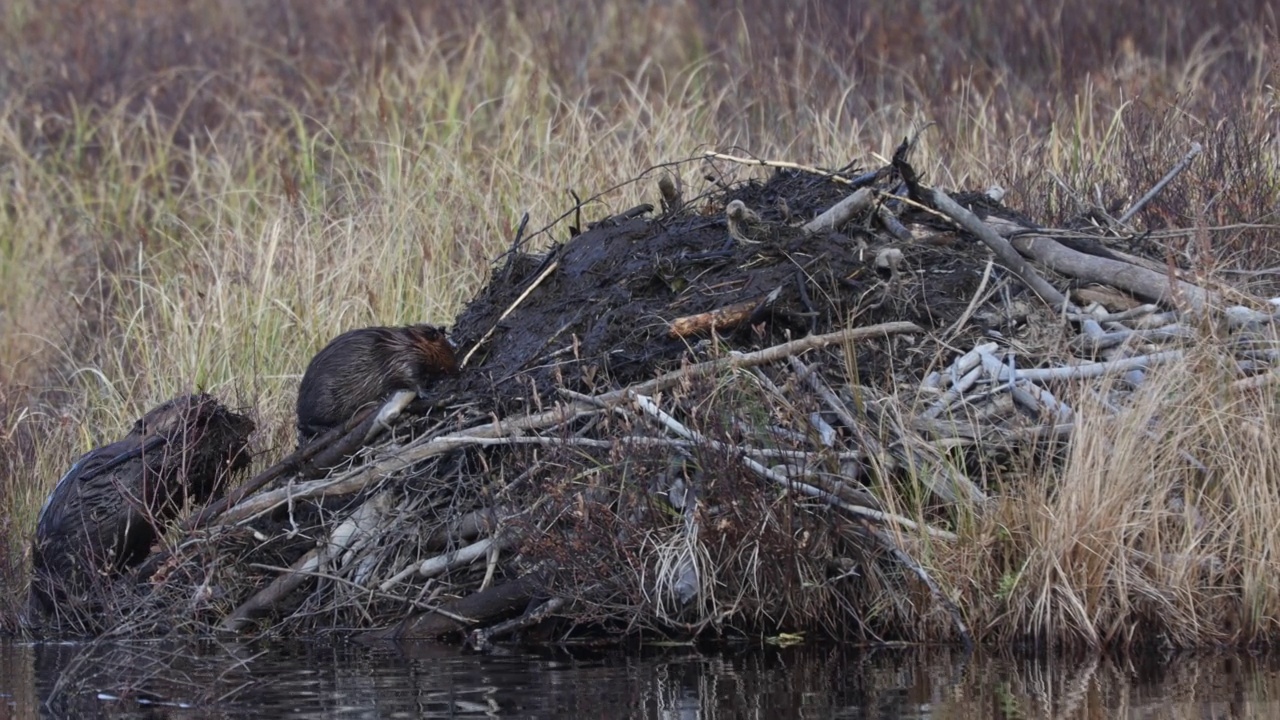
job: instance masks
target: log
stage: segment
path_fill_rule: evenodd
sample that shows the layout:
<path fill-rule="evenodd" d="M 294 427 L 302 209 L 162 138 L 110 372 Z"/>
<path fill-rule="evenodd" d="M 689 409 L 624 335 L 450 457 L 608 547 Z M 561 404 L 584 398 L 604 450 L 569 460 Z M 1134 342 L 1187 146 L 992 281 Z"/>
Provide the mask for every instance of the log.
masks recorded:
<path fill-rule="evenodd" d="M 1111 286 L 1150 302 L 1156 302 L 1168 307 L 1174 306 L 1175 293 L 1171 291 L 1170 279 L 1167 273 L 1160 273 L 1124 262 L 1081 253 L 1070 249 L 1050 237 L 1032 233 L 1028 234 L 1028 229 L 1011 221 L 989 217 L 988 222 L 997 233 L 1004 237 L 1012 237 L 1011 244 L 1021 254 L 1057 272 L 1085 282 Z M 1176 280 L 1177 295 L 1185 299 L 1194 311 L 1199 312 L 1222 301 L 1217 295 L 1185 281 Z"/>

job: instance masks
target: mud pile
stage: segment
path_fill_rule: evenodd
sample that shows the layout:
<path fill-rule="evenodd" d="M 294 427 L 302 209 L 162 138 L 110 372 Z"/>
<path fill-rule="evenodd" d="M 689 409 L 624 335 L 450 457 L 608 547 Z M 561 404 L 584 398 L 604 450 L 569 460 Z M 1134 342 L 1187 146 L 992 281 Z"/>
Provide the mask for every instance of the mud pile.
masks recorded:
<path fill-rule="evenodd" d="M 135 579 L 147 596 L 117 622 L 140 631 L 364 632 L 365 638 L 464 637 L 479 647 L 516 632 L 530 641 L 656 633 L 681 638 L 814 630 L 844 638 L 973 639 L 960 611 L 917 558 L 930 542 L 955 543 L 962 523 L 989 510 L 987 482 L 1015 454 L 1029 463 L 1057 463 L 1075 420 L 1072 402 L 1084 388 L 1122 398 L 1150 368 L 1178 357 L 1209 312 L 1237 337 L 1240 382 L 1267 382 L 1276 345 L 1273 303 L 1228 306 L 1217 293 L 1187 282 L 1167 258 L 1143 258 L 1117 250 L 1128 231 L 1121 223 L 1094 224 L 1089 232 L 1046 230 L 1000 205 L 998 194 L 947 194 L 919 183 L 903 146 L 891 166 L 868 172 L 778 168 L 766 180 L 714 186 L 698 197 L 685 197 L 671 177 L 653 178 L 656 203 L 597 220 L 540 253 L 528 250 L 566 223 L 517 239 L 452 329 L 462 370 L 422 394 L 402 393 L 314 441 L 187 520 L 171 548 L 145 562 Z M 883 500 L 886 490 L 923 499 L 908 518 Z"/>
<path fill-rule="evenodd" d="M 467 397 L 485 412 L 528 412 L 534 395 L 554 398 L 557 387 L 592 392 L 649 379 L 695 357 L 709 333 L 684 338 L 672 333 L 676 320 L 742 304 L 761 305 L 752 322 L 718 330 L 716 337 L 737 350 L 756 349 L 854 324 L 867 325 L 897 320 L 913 322 L 928 330 L 953 324 L 967 308 L 985 273 L 989 251 L 974 239 L 934 232 L 922 242 L 902 243 L 861 218 L 836 230 L 809 234 L 798 225 L 831 207 L 850 193 L 854 185 L 798 171 L 779 171 L 764 182 L 754 181 L 651 215 L 643 207 L 593 223 L 589 229 L 542 254 L 529 254 L 516 247 L 497 262 L 491 282 L 457 319 L 452 336 L 466 354 L 474 351 L 463 378 L 442 384 L 432 398 Z M 755 210 L 768 229 L 758 244 L 738 242 L 731 236 L 723 208 L 736 199 Z M 926 367 L 918 361 L 900 362 L 871 352 L 860 355 L 858 364 L 867 373 L 922 373 Z M 980 322 L 964 326 L 964 335 L 975 337 L 990 329 L 1008 333 L 1013 319 L 1002 313 L 986 313 Z M 903 253 L 898 269 L 877 266 L 876 260 L 889 247 Z"/>

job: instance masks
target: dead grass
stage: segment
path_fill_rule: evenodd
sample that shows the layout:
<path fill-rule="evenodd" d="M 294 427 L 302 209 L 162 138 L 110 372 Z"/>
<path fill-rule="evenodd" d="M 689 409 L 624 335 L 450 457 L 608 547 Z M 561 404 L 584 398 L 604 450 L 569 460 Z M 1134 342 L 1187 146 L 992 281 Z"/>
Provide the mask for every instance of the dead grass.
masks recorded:
<path fill-rule="evenodd" d="M 1205 645 L 1240 645 L 1275 637 L 1276 594 L 1265 586 L 1276 569 L 1270 550 L 1279 541 L 1274 520 L 1279 509 L 1276 481 L 1276 405 L 1273 391 L 1232 391 L 1222 355 L 1210 345 L 1184 362 L 1159 372 L 1117 412 L 1104 393 L 1090 394 L 1079 409 L 1078 429 L 1056 462 L 1025 463 L 1040 468 L 1006 488 L 999 511 L 973 530 L 976 543 L 939 563 L 962 596 L 961 605 L 975 610 L 974 625 L 989 628 L 990 639 L 1047 646 L 1057 645 L 1194 647 Z"/>
<path fill-rule="evenodd" d="M 23 587 L 25 545 L 41 501 L 76 454 L 107 441 L 158 401 L 199 387 L 251 412 L 262 429 L 254 444 L 266 463 L 290 445 L 293 389 L 310 353 L 339 331 L 360 324 L 450 320 L 487 277 L 487 262 L 505 248 L 523 211 L 540 227 L 569 206 L 568 188 L 586 196 L 659 163 L 715 147 L 832 166 L 887 154 L 907 131 L 933 121 L 917 165 L 942 186 L 1005 184 L 1010 205 L 1053 224 L 1136 198 L 1196 140 L 1206 145 L 1205 161 L 1139 216 L 1137 225 L 1153 229 L 1272 221 L 1280 200 L 1276 17 L 1270 1 L 1159 7 L 1129 2 L 871 4 L 814 1 L 795 7 L 745 1 L 729 12 L 701 3 L 483 3 L 462 9 L 406 11 L 402 3 L 67 2 L 49 6 L 16 0 L 0 13 L 0 435 L 0 626 L 11 622 Z M 1087 423 L 1053 472 L 1009 479 L 999 520 L 967 528 L 957 556 L 935 556 L 947 586 L 982 610 L 974 621 L 1048 639 L 1064 634 L 1107 642 L 1157 627 L 1173 641 L 1245 641 L 1275 633 L 1278 468 L 1274 398 L 1226 391 L 1210 346 L 1193 366 L 1174 370 L 1117 419 Z M 1179 261 L 1205 270 L 1280 266 L 1280 254 L 1267 233 L 1242 226 L 1229 242 L 1211 245 L 1196 237 L 1166 240 Z M 639 189 L 627 186 L 586 208 L 594 216 L 639 202 Z"/>

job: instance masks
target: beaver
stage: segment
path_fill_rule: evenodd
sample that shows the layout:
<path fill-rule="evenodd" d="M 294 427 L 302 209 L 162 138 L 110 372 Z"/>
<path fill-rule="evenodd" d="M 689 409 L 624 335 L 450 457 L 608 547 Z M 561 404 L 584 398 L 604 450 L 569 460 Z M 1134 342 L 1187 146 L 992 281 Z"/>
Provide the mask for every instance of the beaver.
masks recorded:
<path fill-rule="evenodd" d="M 298 446 L 305 445 L 324 432 L 343 423 L 363 407 L 383 401 L 398 390 L 423 390 L 433 379 L 458 372 L 454 348 L 441 329 L 430 325 L 419 324 L 401 327 L 369 327 L 348 331 L 334 338 L 310 361 L 299 388 L 297 403 Z"/>
<path fill-rule="evenodd" d="M 231 475 L 249 468 L 248 438 L 255 426 L 250 418 L 231 412 L 210 395 L 202 394 L 177 397 L 148 411 L 122 439 L 82 454 L 55 486 L 40 510 L 32 550 L 33 575 L 31 594 L 33 609 L 46 615 L 80 618 L 81 625 L 95 609 L 94 592 L 103 590 L 102 581 L 112 579 L 145 560 L 163 525 L 177 516 L 186 497 L 199 504 L 221 493 Z"/>

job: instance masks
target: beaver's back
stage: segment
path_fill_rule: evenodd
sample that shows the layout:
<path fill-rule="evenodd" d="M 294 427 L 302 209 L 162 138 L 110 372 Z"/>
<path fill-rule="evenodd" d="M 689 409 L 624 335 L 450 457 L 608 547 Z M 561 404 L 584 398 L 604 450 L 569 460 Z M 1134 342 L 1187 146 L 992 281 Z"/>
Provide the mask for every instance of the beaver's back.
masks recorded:
<path fill-rule="evenodd" d="M 300 385 L 297 403 L 297 422 L 299 445 L 304 444 L 333 427 L 341 424 L 365 406 L 380 402 L 398 390 L 421 390 L 434 378 L 456 372 L 457 368 L 453 348 L 441 330 L 427 324 L 403 327 L 368 327 L 345 332 L 330 341 L 310 362 Z"/>

